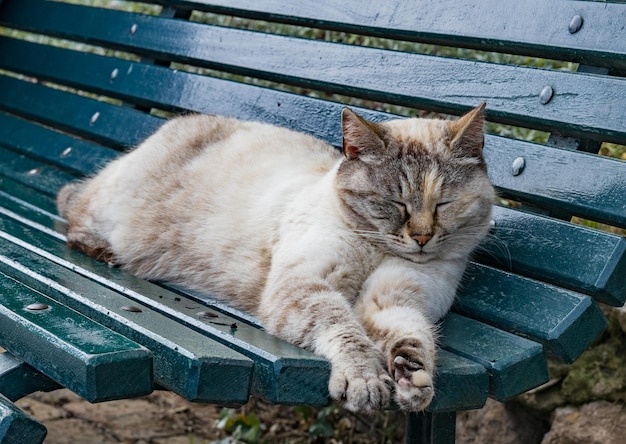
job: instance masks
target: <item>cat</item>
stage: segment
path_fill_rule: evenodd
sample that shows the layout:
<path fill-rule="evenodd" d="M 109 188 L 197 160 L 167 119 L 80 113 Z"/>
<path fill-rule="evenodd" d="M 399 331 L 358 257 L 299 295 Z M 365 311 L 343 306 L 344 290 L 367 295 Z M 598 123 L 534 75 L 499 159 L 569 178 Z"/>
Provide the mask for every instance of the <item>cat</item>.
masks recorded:
<path fill-rule="evenodd" d="M 342 109 L 343 153 L 311 136 L 270 125 L 217 116 L 191 115 L 171 119 L 136 149 L 111 162 L 92 178 L 66 185 L 57 195 L 58 212 L 67 219 L 67 245 L 146 279 L 170 282 L 193 290 L 209 292 L 236 307 L 258 316 L 268 332 L 327 358 L 331 364 L 329 395 L 350 410 L 369 412 L 385 407 L 393 400 L 403 411 L 423 411 L 433 399 L 436 344 L 436 323 L 450 309 L 470 253 L 487 233 L 495 196 L 483 155 L 484 103 L 457 120 L 410 118 L 373 123 L 348 108 Z"/>

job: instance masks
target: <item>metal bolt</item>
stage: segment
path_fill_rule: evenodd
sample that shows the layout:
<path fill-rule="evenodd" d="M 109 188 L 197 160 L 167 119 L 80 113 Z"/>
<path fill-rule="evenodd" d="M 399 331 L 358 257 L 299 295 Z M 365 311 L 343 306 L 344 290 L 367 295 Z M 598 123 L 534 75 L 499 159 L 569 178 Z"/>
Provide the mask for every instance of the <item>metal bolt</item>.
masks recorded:
<path fill-rule="evenodd" d="M 98 119 L 100 115 L 100 113 L 98 112 L 96 112 L 91 116 L 89 124 L 93 126 Z"/>
<path fill-rule="evenodd" d="M 46 310 L 50 308 L 49 305 L 41 303 L 34 303 L 27 306 L 26 305 L 26 309 L 30 311 L 39 311 Z"/>
<path fill-rule="evenodd" d="M 130 29 L 130 34 L 133 35 L 136 33 L 137 29 L 137 24 L 133 24 Z"/>
<path fill-rule="evenodd" d="M 119 73 L 119 69 L 117 68 L 116 68 L 111 72 L 110 79 L 112 81 L 117 78 L 117 77 Z"/>
<path fill-rule="evenodd" d="M 67 157 L 71 152 L 73 148 L 71 146 L 62 151 L 61 156 L 63 158 Z"/>
<path fill-rule="evenodd" d="M 554 93 L 553 89 L 549 86 L 545 86 L 542 90 L 539 97 L 540 101 L 540 103 L 544 105 L 550 102 L 554 94 Z"/>
<path fill-rule="evenodd" d="M 138 307 L 129 305 L 127 306 L 122 306 L 121 309 L 125 311 L 139 313 L 137 312 L 142 312 L 142 309 Z"/>
<path fill-rule="evenodd" d="M 494 229 L 496 226 L 496 221 L 493 219 L 492 218 L 489 222 L 489 227 L 490 229 Z"/>
<path fill-rule="evenodd" d="M 574 15 L 576 16 L 573 16 L 569 24 L 568 29 L 571 34 L 574 34 L 580 30 L 583 24 L 583 20 L 582 16 L 578 15 Z"/>
<path fill-rule="evenodd" d="M 27 172 L 28 175 L 34 175 L 39 174 L 42 170 L 42 168 L 41 167 L 37 167 L 32 169 Z"/>
<path fill-rule="evenodd" d="M 525 167 L 525 159 L 522 157 L 517 157 L 512 163 L 511 168 L 511 172 L 513 176 L 517 176 L 522 173 Z"/>

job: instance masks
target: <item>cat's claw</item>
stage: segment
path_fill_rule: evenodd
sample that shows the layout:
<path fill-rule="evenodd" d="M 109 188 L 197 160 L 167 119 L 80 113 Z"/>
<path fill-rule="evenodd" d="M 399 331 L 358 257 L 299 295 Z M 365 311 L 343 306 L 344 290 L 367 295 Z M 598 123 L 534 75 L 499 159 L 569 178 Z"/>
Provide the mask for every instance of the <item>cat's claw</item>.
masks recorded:
<path fill-rule="evenodd" d="M 393 381 L 381 366 L 360 368 L 357 366 L 353 366 L 342 368 L 333 368 L 329 384 L 329 392 L 331 397 L 336 400 L 341 402 L 345 409 L 356 412 L 373 412 L 381 409 L 385 407 L 389 404 Z"/>
<path fill-rule="evenodd" d="M 433 382 L 431 373 L 424 369 L 419 362 L 410 360 L 403 356 L 396 356 L 393 361 L 391 372 L 394 376 L 395 382 L 395 389 L 394 400 L 403 411 L 420 411 L 425 409 L 431 402 L 434 394 Z"/>

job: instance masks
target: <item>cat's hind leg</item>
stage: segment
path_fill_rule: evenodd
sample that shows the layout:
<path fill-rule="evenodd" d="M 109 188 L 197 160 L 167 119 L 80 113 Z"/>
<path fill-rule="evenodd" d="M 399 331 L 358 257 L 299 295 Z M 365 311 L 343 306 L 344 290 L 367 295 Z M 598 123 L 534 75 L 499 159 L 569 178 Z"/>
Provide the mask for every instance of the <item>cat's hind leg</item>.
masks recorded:
<path fill-rule="evenodd" d="M 67 227 L 66 231 L 67 241 L 67 245 L 74 250 L 80 251 L 98 260 L 109 263 L 115 263 L 114 256 L 109 243 L 95 232 L 90 223 L 91 217 L 85 204 L 80 197 L 86 185 L 86 182 L 74 182 L 66 185 L 60 190 L 57 196 L 57 207 L 60 215 L 67 220 Z"/>

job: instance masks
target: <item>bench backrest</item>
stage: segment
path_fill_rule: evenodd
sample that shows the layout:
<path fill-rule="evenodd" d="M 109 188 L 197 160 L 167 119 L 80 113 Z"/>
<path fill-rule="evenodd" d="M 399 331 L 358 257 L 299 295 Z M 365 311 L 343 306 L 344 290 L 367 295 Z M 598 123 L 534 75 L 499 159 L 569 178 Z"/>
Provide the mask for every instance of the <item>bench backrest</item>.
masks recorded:
<path fill-rule="evenodd" d="M 371 119 L 436 112 L 457 115 L 486 100 L 489 124 L 485 147 L 490 176 L 502 199 L 494 214 L 494 229 L 471 265 L 453 313 L 444 322 L 442 345 L 446 351 L 486 366 L 491 376 L 490 395 L 503 400 L 541 382 L 546 377 L 543 347 L 569 363 L 576 358 L 606 325 L 593 299 L 616 306 L 626 301 L 626 242 L 620 229 L 626 228 L 626 162 L 595 154 L 601 151 L 624 152 L 626 130 L 626 4 L 579 1 L 400 1 L 372 2 L 328 0 L 311 2 L 179 0 L 163 0 L 129 5 L 142 13 L 128 11 L 128 5 L 99 8 L 41 0 L 18 0 L 0 4 L 0 122 L 0 192 L 6 201 L 20 202 L 32 221 L 39 216 L 54 220 L 53 196 L 65 182 L 92 172 L 153 132 L 171 113 L 198 112 L 261 120 L 310 133 L 337 146 L 341 145 L 340 110 L 346 103 Z M 587 225 L 610 224 L 613 233 L 569 222 L 573 219 Z M 514 366 L 521 361 L 531 364 L 522 371 Z"/>

